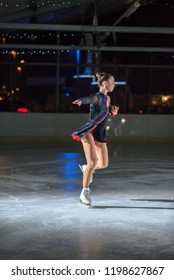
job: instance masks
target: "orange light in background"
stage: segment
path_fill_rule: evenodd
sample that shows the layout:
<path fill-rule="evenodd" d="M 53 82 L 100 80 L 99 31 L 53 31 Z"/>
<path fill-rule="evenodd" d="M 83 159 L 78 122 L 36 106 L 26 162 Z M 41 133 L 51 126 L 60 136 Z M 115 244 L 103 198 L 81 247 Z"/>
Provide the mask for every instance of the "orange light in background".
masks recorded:
<path fill-rule="evenodd" d="M 17 69 L 20 73 L 22 70 L 23 69 L 19 66 L 18 65 Z"/>
<path fill-rule="evenodd" d="M 151 98 L 151 105 L 156 105 L 154 106 L 159 105 L 161 104 L 161 96 L 159 95 L 152 95 Z"/>
<path fill-rule="evenodd" d="M 4 36 L 2 39 L 2 43 L 5 44 L 6 42 L 6 38 Z"/>
<path fill-rule="evenodd" d="M 11 51 L 11 55 L 12 53 L 14 60 L 16 57 L 16 51 L 12 50 L 14 51 Z"/>
<path fill-rule="evenodd" d="M 161 98 L 162 103 L 164 104 L 168 104 L 169 105 L 173 104 L 173 96 L 171 95 L 162 95 Z"/>
<path fill-rule="evenodd" d="M 20 60 L 20 63 L 23 64 L 25 63 L 25 60 Z"/>

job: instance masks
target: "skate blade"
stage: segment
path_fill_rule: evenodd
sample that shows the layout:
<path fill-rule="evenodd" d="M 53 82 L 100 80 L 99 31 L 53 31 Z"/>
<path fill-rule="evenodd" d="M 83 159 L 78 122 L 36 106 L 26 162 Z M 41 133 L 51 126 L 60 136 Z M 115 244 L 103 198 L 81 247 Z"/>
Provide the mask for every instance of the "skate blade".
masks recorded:
<path fill-rule="evenodd" d="M 87 204 L 83 203 L 80 199 L 79 204 L 79 205 L 87 208 L 92 208 L 92 205 L 91 204 Z"/>

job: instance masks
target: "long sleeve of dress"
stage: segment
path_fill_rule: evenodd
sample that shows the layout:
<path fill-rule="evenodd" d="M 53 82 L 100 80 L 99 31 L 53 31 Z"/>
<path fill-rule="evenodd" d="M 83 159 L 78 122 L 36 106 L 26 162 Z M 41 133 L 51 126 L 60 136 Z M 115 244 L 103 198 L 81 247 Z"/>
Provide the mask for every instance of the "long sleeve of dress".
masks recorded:
<path fill-rule="evenodd" d="M 80 99 L 78 100 L 81 100 L 82 104 L 87 104 L 98 105 L 99 103 L 99 98 L 97 94 L 93 94 L 87 97 L 78 98 Z"/>

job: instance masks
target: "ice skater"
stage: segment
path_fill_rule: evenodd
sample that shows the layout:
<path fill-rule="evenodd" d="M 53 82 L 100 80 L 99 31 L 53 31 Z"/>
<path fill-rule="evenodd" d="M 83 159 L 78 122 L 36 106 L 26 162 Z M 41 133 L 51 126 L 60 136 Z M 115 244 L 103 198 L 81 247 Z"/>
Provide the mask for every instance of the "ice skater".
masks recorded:
<path fill-rule="evenodd" d="M 99 92 L 93 94 L 88 97 L 83 97 L 76 100 L 71 103 L 81 106 L 83 104 L 90 104 L 90 113 L 88 122 L 72 134 L 73 139 L 82 142 L 83 147 L 87 163 L 86 165 L 79 165 L 81 170 L 83 173 L 83 187 L 80 196 L 80 202 L 85 205 L 90 206 L 91 204 L 90 194 L 90 190 L 89 186 L 92 181 L 94 170 L 108 167 L 108 152 L 106 138 L 106 124 L 107 118 L 109 114 L 114 117 L 118 114 L 119 107 L 115 106 L 111 106 L 111 101 L 108 92 L 112 92 L 115 87 L 115 81 L 113 75 L 104 72 L 102 73 L 96 73 L 96 77 L 98 84 L 99 88 Z"/>

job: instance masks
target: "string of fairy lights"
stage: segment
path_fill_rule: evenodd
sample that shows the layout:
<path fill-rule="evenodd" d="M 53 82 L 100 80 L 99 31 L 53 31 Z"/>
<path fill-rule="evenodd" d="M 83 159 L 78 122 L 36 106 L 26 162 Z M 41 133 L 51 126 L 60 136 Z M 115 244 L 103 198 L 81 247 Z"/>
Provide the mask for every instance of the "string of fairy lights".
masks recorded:
<path fill-rule="evenodd" d="M 74 5 L 74 2 L 68 1 L 64 1 L 46 0 L 47 1 L 40 0 L 42 1 L 36 0 L 32 0 L 29 4 L 28 1 L 19 1 L 16 3 L 15 3 L 16 1 L 11 1 L 9 5 L 7 1 L 3 1 L 1 0 L 0 5 L 0 7 L 7 8 L 12 7 L 19 8 L 17 7 L 24 8 L 30 8 L 34 6 L 35 6 L 38 8 L 46 6 L 58 8 L 56 7 L 64 7 Z M 164 2 L 156 3 L 151 2 L 151 4 L 157 5 L 163 8 L 164 7 L 174 8 L 174 4 L 173 1 L 162 1 Z M 82 2 L 78 1 L 75 4 L 78 6 L 82 4 L 83 0 Z"/>
<path fill-rule="evenodd" d="M 56 55 L 57 53 L 57 51 L 47 50 L 46 51 L 40 50 L 31 50 L 33 51 L 28 50 L 24 51 L 26 50 L 22 50 L 20 51 L 16 51 L 16 54 L 19 55 Z M 3 51 L 0 51 L 0 55 L 9 55 L 11 54 L 11 50 L 7 50 Z M 63 53 L 72 53 L 75 51 L 73 50 L 60 50 L 59 54 L 60 52 L 60 54 Z"/>
<path fill-rule="evenodd" d="M 39 50 L 35 51 L 37 50 L 31 51 L 28 50 L 24 51 L 16 51 L 16 54 L 19 55 L 55 55 L 58 53 L 55 51 L 48 51 L 50 50 L 44 51 L 41 50 L 37 51 Z M 0 51 L 0 55 L 7 55 L 11 54 L 11 51 L 9 50 L 5 50 L 7 51 Z M 73 53 L 73 50 L 62 50 L 61 49 L 60 54 L 63 53 Z"/>
<path fill-rule="evenodd" d="M 9 4 L 7 3 L 5 2 L 7 1 L 2 1 L 0 2 L 0 6 L 5 8 L 12 7 L 16 7 L 29 8 L 33 6 L 34 5 L 36 5 L 36 7 L 51 6 L 56 8 L 57 7 L 67 6 L 71 5 L 71 1 L 53 1 L 49 0 L 45 1 L 38 1 L 34 0 L 30 2 L 32 3 L 30 4 L 29 5 L 27 0 L 27 2 L 23 1 L 17 2 L 19 3 L 14 3 L 15 1 L 14 2 Z M 81 3 L 78 1 L 76 5 L 78 5 L 78 7 Z"/>
<path fill-rule="evenodd" d="M 32 33 L 15 33 L 5 32 L 0 34 L 0 43 L 17 43 L 15 42 L 24 43 L 38 43 L 40 44 L 42 40 L 50 40 L 50 42 L 59 38 L 63 38 L 70 39 L 71 45 L 76 45 L 76 42 L 72 40 L 77 38 L 82 35 L 69 32 L 65 33 L 61 33 L 61 36 L 55 32 L 51 32 L 43 34 L 43 33 L 38 34 Z M 14 9 L 23 8 L 21 9 L 36 7 L 38 8 L 43 7 L 65 7 L 67 8 L 71 6 L 79 5 L 83 4 L 83 1 L 70 1 L 44 0 L 33 0 L 29 2 L 24 0 L 19 1 L 12 1 L 0 0 L 0 9 L 5 12 L 9 7 L 9 9 L 16 8 Z M 58 51 L 52 50 L 24 50 L 16 50 L 17 55 L 56 55 Z M 152 2 L 149 4 L 157 5 L 163 8 L 163 7 L 174 8 L 174 1 L 159 1 L 158 3 Z M 4 49 L 0 50 L 0 55 L 8 55 L 12 53 L 10 49 L 2 50 Z M 63 53 L 72 53 L 72 50 L 63 50 L 63 49 L 58 52 Z"/>
<path fill-rule="evenodd" d="M 50 33 L 43 34 L 43 33 L 38 34 L 30 33 L 32 34 L 26 33 L 22 33 L 24 34 L 18 33 L 13 34 L 11 33 L 4 33 L 0 34 L 0 42 L 5 43 L 9 42 L 12 43 L 12 42 L 17 43 L 15 42 L 24 43 L 30 43 L 30 44 L 39 42 L 40 43 L 43 39 L 45 42 L 46 38 L 48 43 L 48 39 L 51 42 L 56 41 L 56 39 L 60 37 L 70 39 L 71 41 L 71 46 L 74 45 L 72 39 L 80 38 L 80 34 L 70 33 L 64 33 L 60 35 L 54 32 L 50 32 Z M 58 51 L 52 50 L 18 50 L 16 51 L 17 55 L 28 55 L 26 54 L 33 55 L 56 55 Z M 7 55 L 11 54 L 11 50 L 0 50 L 0 55 Z M 64 49 L 60 50 L 60 53 L 73 53 L 73 50 L 62 50 Z"/>
<path fill-rule="evenodd" d="M 5 38 L 16 39 L 27 39 L 34 40 L 38 38 L 39 36 L 34 34 L 32 34 L 28 35 L 27 33 L 21 34 L 17 34 L 19 33 L 12 35 L 13 34 L 3 33 L 1 35 L 0 33 L 0 38 L 4 38 L 5 36 Z M 52 34 L 54 33 L 50 33 L 46 35 L 44 34 L 40 35 L 40 39 L 41 38 L 43 38 L 52 37 L 53 35 L 57 37 L 60 37 L 60 35 L 56 34 L 58 35 Z M 64 33 L 63 36 L 65 37 L 69 36 L 72 37 L 76 37 L 79 35 L 72 33 L 70 34 Z"/>

